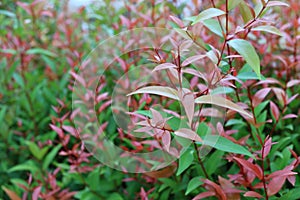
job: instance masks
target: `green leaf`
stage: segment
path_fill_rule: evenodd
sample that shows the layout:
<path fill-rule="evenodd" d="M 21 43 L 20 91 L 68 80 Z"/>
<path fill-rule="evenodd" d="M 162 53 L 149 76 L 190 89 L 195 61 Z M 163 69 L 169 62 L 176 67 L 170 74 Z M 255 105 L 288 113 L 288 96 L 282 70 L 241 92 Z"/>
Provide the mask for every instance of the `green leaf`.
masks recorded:
<path fill-rule="evenodd" d="M 228 3 L 228 10 L 232 10 L 233 9 L 243 1 L 244 0 L 229 0 Z"/>
<path fill-rule="evenodd" d="M 215 105 L 226 108 L 230 109 L 245 115 L 251 118 L 253 117 L 252 114 L 249 113 L 242 108 L 238 105 L 232 102 L 221 96 L 215 95 L 205 95 L 201 96 L 196 99 L 195 98 L 195 103 L 204 104 L 210 104 Z"/>
<path fill-rule="evenodd" d="M 254 17 L 254 12 L 250 6 L 249 8 L 249 5 L 245 2 L 243 1 L 238 4 L 239 5 L 239 9 L 243 19 L 244 23 L 246 23 L 253 19 L 255 16 Z"/>
<path fill-rule="evenodd" d="M 4 123 L 4 119 L 7 109 L 7 108 L 8 107 L 4 106 L 1 108 L 0 115 L 0 125 L 3 121 Z"/>
<path fill-rule="evenodd" d="M 11 12 L 7 10 L 0 10 L 0 15 L 5 15 L 9 17 L 14 18 L 16 17 L 15 13 Z"/>
<path fill-rule="evenodd" d="M 34 157 L 35 157 L 39 160 L 41 160 L 47 152 L 49 148 L 50 147 L 45 147 L 42 149 L 39 148 L 35 143 L 30 141 L 26 141 L 26 145 L 28 146 L 30 151 Z"/>
<path fill-rule="evenodd" d="M 276 27 L 268 25 L 263 25 L 265 26 L 260 26 L 253 28 L 252 27 L 252 31 L 263 31 L 271 33 L 276 35 L 283 36 L 283 35 L 280 30 L 279 31 Z"/>
<path fill-rule="evenodd" d="M 153 94 L 157 95 L 164 96 L 177 100 L 179 100 L 178 94 L 177 90 L 174 89 L 169 87 L 159 86 L 149 86 L 137 90 L 127 95 L 128 96 L 130 96 L 134 94 L 145 94 L 143 93 Z"/>
<path fill-rule="evenodd" d="M 0 52 L 9 54 L 16 55 L 17 51 L 13 49 L 0 49 Z"/>
<path fill-rule="evenodd" d="M 146 116 L 150 118 L 152 118 L 152 114 L 150 110 L 139 110 L 135 111 L 135 113 Z"/>
<path fill-rule="evenodd" d="M 113 194 L 109 195 L 110 196 L 106 199 L 109 200 L 123 200 L 122 196 L 120 194 L 116 193 L 111 193 Z"/>
<path fill-rule="evenodd" d="M 210 175 L 214 173 L 219 167 L 221 163 L 222 157 L 224 155 L 224 151 L 217 150 L 206 160 L 205 165 L 205 167 L 207 170 L 208 175 Z"/>
<path fill-rule="evenodd" d="M 203 181 L 202 183 L 201 178 L 204 178 L 200 176 L 196 176 L 198 177 L 195 177 L 189 181 L 185 195 L 187 195 L 198 187 L 203 184 Z"/>
<path fill-rule="evenodd" d="M 56 57 L 56 54 L 48 50 L 39 48 L 32 48 L 34 49 L 30 49 L 26 51 L 26 54 L 30 55 L 33 54 L 39 54 L 51 57 Z"/>
<path fill-rule="evenodd" d="M 48 153 L 44 160 L 42 168 L 45 170 L 49 167 L 50 164 L 54 159 L 59 150 L 60 150 L 62 146 L 63 145 L 59 144 Z"/>
<path fill-rule="evenodd" d="M 198 15 L 190 18 L 187 18 L 185 19 L 193 22 L 192 25 L 197 24 L 195 23 L 203 22 L 205 20 L 210 19 L 214 17 L 220 16 L 225 14 L 226 13 L 222 10 L 215 8 L 211 8 L 207 9 L 203 11 Z"/>
<path fill-rule="evenodd" d="M 203 25 L 209 29 L 211 31 L 217 35 L 221 37 L 223 37 L 222 30 L 222 29 L 218 21 L 214 19 L 207 19 L 209 20 L 204 20 L 203 23 Z"/>
<path fill-rule="evenodd" d="M 178 176 L 188 168 L 192 163 L 194 159 L 194 154 L 193 156 L 194 151 L 192 150 L 187 150 L 180 156 L 179 161 L 179 165 L 178 170 L 176 176 Z"/>
<path fill-rule="evenodd" d="M 9 173 L 17 171 L 32 171 L 30 172 L 35 173 L 38 169 L 37 167 L 32 160 L 30 160 L 22 164 L 17 165 L 13 167 L 8 170 Z"/>
<path fill-rule="evenodd" d="M 228 42 L 228 44 L 238 52 L 245 60 L 256 73 L 259 78 L 261 78 L 260 69 L 260 59 L 251 43 L 245 40 L 241 39 L 233 39 Z"/>
<path fill-rule="evenodd" d="M 296 200 L 300 199 L 300 187 L 293 189 L 288 192 L 282 196 L 278 199 L 276 200 Z"/>
<path fill-rule="evenodd" d="M 201 144 L 210 146 L 214 148 L 222 151 L 231 153 L 247 155 L 248 156 L 254 158 L 254 156 L 246 149 L 242 146 L 235 143 L 221 136 L 215 135 L 208 135 L 210 136 L 206 136 L 203 140 L 203 142 L 196 142 L 197 144 Z"/>

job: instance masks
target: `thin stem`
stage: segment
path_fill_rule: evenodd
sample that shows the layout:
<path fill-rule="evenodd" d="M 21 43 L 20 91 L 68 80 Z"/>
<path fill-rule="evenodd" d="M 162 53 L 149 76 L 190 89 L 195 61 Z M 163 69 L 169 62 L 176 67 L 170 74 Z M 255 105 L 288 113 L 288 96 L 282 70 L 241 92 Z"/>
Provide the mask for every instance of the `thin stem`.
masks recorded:
<path fill-rule="evenodd" d="M 199 154 L 197 146 L 195 142 L 196 141 L 193 141 L 195 150 L 196 150 L 197 156 L 197 158 L 199 162 L 203 172 L 206 178 L 209 179 L 208 173 L 207 172 L 205 168 L 201 158 Z"/>
<path fill-rule="evenodd" d="M 266 200 L 270 199 L 269 198 L 268 196 L 266 183 L 265 176 L 265 171 L 264 160 L 264 156 L 265 142 L 264 143 L 262 149 L 262 171 L 263 175 L 262 180 L 265 194 L 266 198 Z"/>

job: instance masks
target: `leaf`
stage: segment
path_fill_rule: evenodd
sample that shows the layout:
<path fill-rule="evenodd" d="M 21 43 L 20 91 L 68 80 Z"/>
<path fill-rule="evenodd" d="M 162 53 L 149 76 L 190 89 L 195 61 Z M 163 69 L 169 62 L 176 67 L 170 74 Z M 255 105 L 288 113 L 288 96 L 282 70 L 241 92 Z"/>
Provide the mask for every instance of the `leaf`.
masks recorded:
<path fill-rule="evenodd" d="M 280 116 L 280 112 L 276 104 L 271 101 L 270 103 L 270 107 L 272 114 L 274 117 L 277 122 Z"/>
<path fill-rule="evenodd" d="M 209 29 L 211 31 L 217 35 L 221 37 L 223 37 L 222 29 L 218 21 L 214 19 L 207 19 L 209 20 L 204 20 L 203 23 L 203 25 Z"/>
<path fill-rule="evenodd" d="M 33 54 L 39 54 L 51 57 L 55 57 L 58 56 L 54 53 L 48 50 L 39 48 L 32 48 L 34 49 L 30 49 L 26 51 L 26 54 L 30 55 Z"/>
<path fill-rule="evenodd" d="M 15 13 L 11 12 L 7 10 L 0 10 L 0 15 L 5 15 L 9 17 L 14 18 L 16 17 Z"/>
<path fill-rule="evenodd" d="M 187 195 L 198 187 L 204 183 L 201 181 L 201 177 L 202 178 L 204 177 L 198 176 L 196 177 L 195 177 L 189 181 L 186 192 L 185 191 L 185 195 Z"/>
<path fill-rule="evenodd" d="M 45 171 L 49 166 L 50 164 L 53 160 L 57 154 L 60 149 L 61 149 L 62 145 L 60 144 L 59 144 L 48 153 L 43 162 L 43 166 L 42 167 Z"/>
<path fill-rule="evenodd" d="M 202 59 L 206 57 L 206 55 L 195 55 L 197 56 L 192 56 L 188 58 L 182 63 L 182 67 L 184 67 L 198 60 Z"/>
<path fill-rule="evenodd" d="M 39 148 L 35 143 L 30 141 L 26 141 L 26 145 L 28 146 L 30 151 L 34 157 L 35 157 L 39 160 L 41 160 L 47 152 L 49 148 L 50 147 L 45 147 L 42 149 Z"/>
<path fill-rule="evenodd" d="M 265 26 L 260 26 L 250 29 L 253 31 L 263 31 L 271 33 L 276 35 L 283 36 L 283 35 L 280 30 L 279 31 L 276 27 L 268 25 L 263 25 Z"/>
<path fill-rule="evenodd" d="M 155 67 L 152 72 L 161 70 L 166 69 L 173 68 L 177 68 L 177 66 L 171 63 L 165 63 L 161 64 Z"/>
<path fill-rule="evenodd" d="M 194 96 L 192 92 L 188 90 L 186 91 L 184 90 L 179 93 L 181 95 L 179 95 L 181 102 L 183 106 L 188 119 L 190 126 L 191 124 L 193 119 L 194 113 L 194 109 L 195 105 L 194 100 Z"/>
<path fill-rule="evenodd" d="M 234 9 L 237 5 L 243 1 L 244 0 L 229 0 L 228 3 L 228 10 L 230 10 Z"/>
<path fill-rule="evenodd" d="M 239 113 L 247 116 L 251 118 L 252 118 L 252 115 L 236 104 L 230 101 L 223 97 L 215 95 L 205 95 L 201 96 L 196 99 L 195 98 L 195 103 L 206 104 L 211 104 L 226 108 L 239 112 Z"/>
<path fill-rule="evenodd" d="M 258 165 L 254 165 L 254 164 L 246 160 L 240 158 L 234 157 L 234 159 L 246 169 L 252 172 L 261 180 L 263 177 L 263 173 L 261 169 Z"/>
<path fill-rule="evenodd" d="M 192 19 L 193 23 L 191 24 L 194 25 L 197 23 L 201 22 L 205 20 L 210 19 L 214 17 L 220 16 L 225 14 L 226 13 L 222 10 L 215 8 L 210 8 L 208 9 L 207 9 L 203 11 L 198 15 L 193 18 Z M 188 21 L 191 18 L 187 18 Z"/>
<path fill-rule="evenodd" d="M 169 177 L 173 175 L 176 169 L 176 166 L 175 165 L 172 165 L 168 166 L 164 168 L 157 171 L 146 172 L 145 175 L 149 176 L 153 178 L 165 178 Z"/>
<path fill-rule="evenodd" d="M 9 173 L 17 171 L 31 171 L 33 173 L 38 170 L 37 166 L 35 165 L 33 161 L 30 160 L 22 164 L 17 165 L 13 167 L 8 170 Z"/>
<path fill-rule="evenodd" d="M 179 100 L 178 94 L 177 90 L 174 89 L 169 87 L 159 86 L 149 86 L 137 90 L 127 95 L 128 96 L 130 96 L 134 94 L 142 94 L 147 93 L 152 94 L 159 95 L 171 98 L 177 100 Z"/>
<path fill-rule="evenodd" d="M 205 163 L 205 167 L 207 170 L 208 175 L 210 175 L 214 173 L 219 167 L 221 163 L 222 157 L 224 155 L 224 151 L 218 150 L 215 151 L 215 152 L 211 154 L 211 155 L 207 160 Z"/>
<path fill-rule="evenodd" d="M 178 18 L 175 16 L 170 16 L 171 20 L 177 24 L 180 28 L 183 28 L 184 27 L 184 23 Z"/>
<path fill-rule="evenodd" d="M 276 1 L 268 1 L 268 3 L 266 7 L 279 6 L 285 6 L 290 7 L 289 4 L 285 3 L 286 2 Z"/>
<path fill-rule="evenodd" d="M 246 197 L 252 197 L 259 198 L 263 198 L 263 196 L 256 192 L 252 191 L 248 191 L 243 195 Z"/>
<path fill-rule="evenodd" d="M 2 189 L 7 195 L 11 200 L 21 200 L 21 199 L 15 192 L 10 190 L 3 186 L 2 185 Z"/>
<path fill-rule="evenodd" d="M 254 10 L 245 2 L 243 1 L 238 4 L 239 6 L 240 12 L 242 16 L 244 23 L 246 23 L 253 19 L 254 19 L 255 15 L 255 14 Z"/>
<path fill-rule="evenodd" d="M 184 128 L 182 128 L 174 132 L 175 135 L 191 140 L 199 142 L 202 142 L 202 140 L 198 134 L 190 129 Z"/>
<path fill-rule="evenodd" d="M 176 176 L 178 176 L 188 168 L 192 163 L 194 159 L 194 154 L 193 156 L 194 151 L 190 150 L 187 150 L 180 156 L 179 161 L 179 166 L 177 171 Z"/>
<path fill-rule="evenodd" d="M 278 199 L 276 200 L 288 200 L 286 199 L 291 200 L 296 200 L 300 199 L 300 189 L 299 187 L 288 191 L 287 193 L 283 195 Z"/>
<path fill-rule="evenodd" d="M 203 142 L 200 142 L 200 144 L 205 145 L 207 145 L 216 149 L 226 152 L 238 154 L 246 155 L 253 158 L 254 156 L 246 149 L 242 146 L 238 144 L 234 143 L 226 138 L 216 135 L 207 135 L 203 140 Z M 198 145 L 198 142 L 197 143 Z"/>
<path fill-rule="evenodd" d="M 256 73 L 259 78 L 261 78 L 260 69 L 260 59 L 251 43 L 245 40 L 241 39 L 233 39 L 228 42 L 228 44 L 238 52 L 245 60 Z"/>

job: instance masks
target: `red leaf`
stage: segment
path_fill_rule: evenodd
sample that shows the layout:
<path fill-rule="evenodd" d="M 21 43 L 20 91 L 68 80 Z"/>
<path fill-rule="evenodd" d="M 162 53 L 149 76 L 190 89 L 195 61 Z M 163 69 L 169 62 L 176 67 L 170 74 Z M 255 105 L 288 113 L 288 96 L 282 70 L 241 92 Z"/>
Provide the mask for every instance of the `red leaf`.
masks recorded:
<path fill-rule="evenodd" d="M 54 125 L 50 124 L 50 126 L 52 129 L 53 130 L 57 133 L 60 138 L 63 138 L 64 136 L 63 130 L 62 129 L 57 127 Z"/>
<path fill-rule="evenodd" d="M 34 189 L 32 196 L 32 200 L 38 200 L 38 197 L 41 191 L 41 186 L 38 186 L 38 187 Z"/>
<path fill-rule="evenodd" d="M 194 113 L 194 107 L 195 105 L 194 100 L 194 96 L 192 92 L 188 90 L 189 91 L 185 91 L 179 92 L 179 95 L 178 95 L 184 108 L 190 125 L 191 125 Z"/>
<path fill-rule="evenodd" d="M 279 176 L 281 177 L 276 177 L 271 180 L 267 186 L 267 192 L 269 196 L 271 196 L 279 192 L 281 189 L 286 179 L 286 177 L 284 176 Z"/>
<path fill-rule="evenodd" d="M 263 198 L 263 196 L 256 192 L 252 191 L 249 191 L 245 193 L 244 196 L 247 197 Z"/>
<path fill-rule="evenodd" d="M 269 1 L 267 5 L 267 7 L 276 6 L 285 6 L 289 7 L 289 4 L 285 3 L 281 1 Z"/>
<path fill-rule="evenodd" d="M 278 121 L 280 114 L 279 110 L 276 104 L 274 104 L 271 100 L 270 105 L 271 111 L 273 115 L 276 120 L 277 121 Z"/>
<path fill-rule="evenodd" d="M 263 147 L 264 151 L 260 154 L 262 154 L 262 159 L 264 159 L 269 154 L 272 144 L 275 144 L 273 143 L 272 142 L 272 138 L 270 137 L 269 139 L 268 137 L 264 144 L 264 149 Z"/>
<path fill-rule="evenodd" d="M 170 19 L 176 23 L 180 28 L 183 28 L 184 27 L 184 23 L 178 18 L 174 16 L 170 16 Z"/>
<path fill-rule="evenodd" d="M 10 199 L 13 200 L 21 200 L 21 199 L 15 192 L 8 189 L 3 186 L 2 188 Z"/>
<path fill-rule="evenodd" d="M 184 61 L 183 60 L 182 67 L 184 67 L 198 60 L 202 59 L 206 57 L 206 55 L 195 55 L 197 56 L 192 56 L 188 58 Z"/>
<path fill-rule="evenodd" d="M 78 81 L 81 85 L 85 87 L 86 85 L 85 80 L 80 76 L 74 72 L 70 72 L 70 73 L 76 81 Z"/>
<path fill-rule="evenodd" d="M 177 66 L 171 63 L 164 63 L 162 64 L 161 64 L 155 67 L 152 72 L 162 70 L 164 69 L 177 68 Z"/>
<path fill-rule="evenodd" d="M 200 142 L 202 142 L 202 140 L 199 136 L 198 134 L 191 130 L 186 128 L 182 128 L 174 132 L 175 135 L 185 138 L 195 141 Z"/>
<path fill-rule="evenodd" d="M 252 172 L 261 180 L 263 176 L 262 170 L 261 169 L 258 165 L 254 165 L 254 164 L 246 160 L 241 159 L 236 157 L 233 158 L 246 169 Z"/>
<path fill-rule="evenodd" d="M 299 85 L 300 84 L 300 80 L 292 80 L 287 83 L 287 88 L 293 87 L 295 85 Z"/>
<path fill-rule="evenodd" d="M 203 182 L 208 185 L 212 187 L 212 189 L 213 187 L 216 193 L 219 197 L 221 200 L 227 200 L 226 194 L 224 192 L 220 186 L 213 182 L 207 179 L 206 178 Z"/>
<path fill-rule="evenodd" d="M 207 198 L 205 197 L 215 196 L 215 192 L 207 191 L 208 192 L 204 192 L 199 194 L 192 199 L 193 200 L 197 200 Z"/>
<path fill-rule="evenodd" d="M 253 106 L 255 107 L 260 103 L 261 103 L 271 90 L 271 88 L 266 88 L 259 90 L 253 97 Z"/>

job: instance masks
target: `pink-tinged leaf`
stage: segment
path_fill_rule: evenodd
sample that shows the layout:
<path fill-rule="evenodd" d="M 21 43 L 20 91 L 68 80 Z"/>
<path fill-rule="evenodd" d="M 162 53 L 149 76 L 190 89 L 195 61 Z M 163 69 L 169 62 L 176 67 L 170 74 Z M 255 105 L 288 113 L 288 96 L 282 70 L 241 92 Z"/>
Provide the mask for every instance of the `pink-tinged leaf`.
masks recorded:
<path fill-rule="evenodd" d="M 50 124 L 51 129 L 55 131 L 61 139 L 62 137 L 63 139 L 64 135 L 63 130 L 62 129 L 57 127 L 54 125 Z"/>
<path fill-rule="evenodd" d="M 85 87 L 86 85 L 86 83 L 84 79 L 80 76 L 74 72 L 70 72 L 70 73 L 74 79 L 80 83 L 81 85 Z"/>
<path fill-rule="evenodd" d="M 184 61 L 183 60 L 182 67 L 184 67 L 194 62 L 204 58 L 207 56 L 205 55 L 195 55 L 197 56 L 193 56 L 188 58 Z"/>
<path fill-rule="evenodd" d="M 80 137 L 79 134 L 76 129 L 70 126 L 63 125 L 62 128 L 76 138 L 79 138 Z"/>
<path fill-rule="evenodd" d="M 200 72 L 197 70 L 190 68 L 185 68 L 181 71 L 184 73 L 187 73 L 198 77 L 202 79 L 207 83 L 208 81 L 205 75 Z"/>
<path fill-rule="evenodd" d="M 249 197 L 260 198 L 258 199 L 263 198 L 264 198 L 262 195 L 256 192 L 252 191 L 249 191 L 245 193 L 244 195 L 245 197 Z"/>
<path fill-rule="evenodd" d="M 162 64 L 161 64 L 155 67 L 153 71 L 151 72 L 159 71 L 160 70 L 174 68 L 179 68 L 177 66 L 171 63 L 164 63 Z"/>
<path fill-rule="evenodd" d="M 15 192 L 8 189 L 3 186 L 2 187 L 2 188 L 7 195 L 11 200 L 21 200 L 21 199 Z"/>
<path fill-rule="evenodd" d="M 152 122 L 151 120 L 152 125 L 158 125 L 156 124 L 161 123 L 163 122 L 163 118 L 161 114 L 157 111 L 156 110 L 151 108 L 150 110 L 152 114 Z"/>
<path fill-rule="evenodd" d="M 294 95 L 290 98 L 288 99 L 287 104 L 291 103 L 292 101 L 296 99 L 296 98 L 300 95 L 296 94 Z"/>
<path fill-rule="evenodd" d="M 192 199 L 193 200 L 198 200 L 206 198 L 211 196 L 215 196 L 216 194 L 217 193 L 210 191 L 206 191 L 208 192 L 204 192 L 199 194 Z"/>
<path fill-rule="evenodd" d="M 278 84 L 282 86 L 282 84 L 277 80 L 273 78 L 268 78 L 265 80 L 261 80 L 257 83 L 254 85 L 256 86 L 264 84 Z"/>
<path fill-rule="evenodd" d="M 241 159 L 236 157 L 233 158 L 246 169 L 252 172 L 253 173 L 261 180 L 263 176 L 263 173 L 261 169 L 258 165 L 254 165 L 254 164 L 246 160 Z"/>
<path fill-rule="evenodd" d="M 257 104 L 260 104 L 269 93 L 271 90 L 271 88 L 266 88 L 259 90 L 253 97 L 253 106 L 255 107 L 259 105 Z"/>
<path fill-rule="evenodd" d="M 169 132 L 166 131 L 163 135 L 162 138 L 162 142 L 164 147 L 168 152 L 170 148 L 171 139 L 171 136 Z"/>
<path fill-rule="evenodd" d="M 298 118 L 298 115 L 292 114 L 288 114 L 286 115 L 281 119 L 289 119 L 294 118 Z"/>
<path fill-rule="evenodd" d="M 269 180 L 273 178 L 282 177 L 292 176 L 297 174 L 296 172 L 292 172 L 291 170 L 287 168 L 288 169 L 279 170 L 272 173 L 266 177 L 266 180 Z"/>
<path fill-rule="evenodd" d="M 273 142 L 272 144 L 272 138 L 271 137 L 267 139 L 264 144 L 264 149 L 263 147 L 264 151 L 260 154 L 262 154 L 262 159 L 263 159 L 268 156 L 269 153 L 271 149 L 273 143 L 274 144 Z"/>
<path fill-rule="evenodd" d="M 276 177 L 274 178 L 268 183 L 267 188 L 267 193 L 270 197 L 271 196 L 279 192 L 281 189 L 286 179 L 286 177 L 284 176 L 279 176 L 281 177 Z"/>
<path fill-rule="evenodd" d="M 174 89 L 169 87 L 159 86 L 149 86 L 137 90 L 127 95 L 128 96 L 130 96 L 136 94 L 143 94 L 145 93 L 158 95 L 168 97 L 177 100 L 179 100 L 178 94 L 177 90 Z"/>
<path fill-rule="evenodd" d="M 181 28 L 185 27 L 184 26 L 184 23 L 178 18 L 174 16 L 170 16 L 170 19 L 174 22 Z"/>
<path fill-rule="evenodd" d="M 34 189 L 32 196 L 32 200 L 38 200 L 38 198 L 42 188 L 43 187 L 39 186 L 38 187 Z"/>
<path fill-rule="evenodd" d="M 278 6 L 285 6 L 289 7 L 289 4 L 285 3 L 281 1 L 268 1 L 267 6 L 267 7 Z"/>
<path fill-rule="evenodd" d="M 206 178 L 203 182 L 207 185 L 213 188 L 215 191 L 219 199 L 223 200 L 227 200 L 227 199 L 226 195 L 222 189 L 219 185 L 207 179 Z"/>
<path fill-rule="evenodd" d="M 280 103 L 283 105 L 286 103 L 286 94 L 284 90 L 280 88 L 272 88 L 272 89 Z"/>
<path fill-rule="evenodd" d="M 184 128 L 182 128 L 174 132 L 175 135 L 188 139 L 199 142 L 202 142 L 202 140 L 198 134 L 190 129 Z"/>
<path fill-rule="evenodd" d="M 294 186 L 295 186 L 296 178 L 295 176 L 288 176 L 287 178 L 290 183 Z"/>
<path fill-rule="evenodd" d="M 252 114 L 251 114 L 243 109 L 238 105 L 232 102 L 221 96 L 215 95 L 205 95 L 201 96 L 196 99 L 195 98 L 195 103 L 204 104 L 211 104 L 226 108 L 233 110 L 240 113 L 241 114 L 251 118 L 253 118 Z"/>
<path fill-rule="evenodd" d="M 280 112 L 276 104 L 271 101 L 270 104 L 271 111 L 273 116 L 274 116 L 274 117 L 277 122 L 280 116 Z"/>
<path fill-rule="evenodd" d="M 180 94 L 178 95 L 181 100 L 181 102 L 184 108 L 190 125 L 191 125 L 193 119 L 194 111 L 195 102 L 194 101 L 194 96 L 192 92 L 188 90 L 187 91 L 183 90 L 183 91 L 178 93 Z"/>
<path fill-rule="evenodd" d="M 292 86 L 299 85 L 300 84 L 300 80 L 292 80 L 287 83 L 287 88 L 294 87 Z"/>

